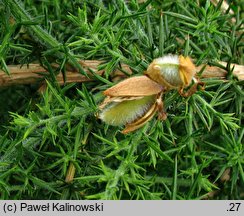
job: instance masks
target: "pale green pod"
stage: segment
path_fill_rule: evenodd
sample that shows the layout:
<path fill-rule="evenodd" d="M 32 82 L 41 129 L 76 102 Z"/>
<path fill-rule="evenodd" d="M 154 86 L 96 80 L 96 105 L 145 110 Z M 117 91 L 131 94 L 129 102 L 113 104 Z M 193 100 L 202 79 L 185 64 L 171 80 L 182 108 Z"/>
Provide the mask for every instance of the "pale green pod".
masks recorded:
<path fill-rule="evenodd" d="M 174 55 L 168 55 L 156 59 L 150 64 L 145 74 L 150 78 L 156 82 L 163 86 L 168 90 L 173 89 L 178 89 L 183 88 L 189 85 L 191 82 L 196 71 L 195 66 L 189 57 L 185 57 L 181 55 L 180 56 Z"/>
<path fill-rule="evenodd" d="M 106 97 L 99 107 L 101 111 L 99 115 L 99 118 L 108 124 L 116 126 L 125 125 L 125 127 L 122 133 L 129 133 L 141 127 L 152 118 L 158 110 L 159 115 L 159 119 L 165 120 L 167 116 L 163 108 L 163 104 L 161 97 L 164 92 L 173 89 L 178 89 L 181 95 L 190 95 L 189 93 L 185 94 L 182 88 L 189 86 L 196 72 L 195 67 L 190 58 L 176 55 L 168 55 L 156 59 L 150 64 L 144 76 L 131 77 L 119 83 L 103 92 Z M 190 91 L 191 93 L 195 91 Z"/>
<path fill-rule="evenodd" d="M 129 124 L 135 121 L 145 115 L 151 107 L 155 104 L 156 100 L 156 95 L 149 95 L 151 96 L 146 96 L 139 99 L 130 100 L 126 100 L 119 102 L 112 102 L 105 107 L 100 114 L 99 117 L 101 119 L 108 124 L 116 126 L 124 125 Z"/>

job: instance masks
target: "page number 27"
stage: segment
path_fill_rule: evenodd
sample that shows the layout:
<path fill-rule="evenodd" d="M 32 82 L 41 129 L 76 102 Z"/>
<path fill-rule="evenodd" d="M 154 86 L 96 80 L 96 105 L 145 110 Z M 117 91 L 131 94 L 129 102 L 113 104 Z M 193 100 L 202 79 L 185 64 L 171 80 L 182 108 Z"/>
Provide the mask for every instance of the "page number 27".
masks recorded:
<path fill-rule="evenodd" d="M 238 211 L 241 204 L 242 203 L 229 203 L 229 209 L 228 207 L 227 211 L 236 211 L 237 212 Z"/>

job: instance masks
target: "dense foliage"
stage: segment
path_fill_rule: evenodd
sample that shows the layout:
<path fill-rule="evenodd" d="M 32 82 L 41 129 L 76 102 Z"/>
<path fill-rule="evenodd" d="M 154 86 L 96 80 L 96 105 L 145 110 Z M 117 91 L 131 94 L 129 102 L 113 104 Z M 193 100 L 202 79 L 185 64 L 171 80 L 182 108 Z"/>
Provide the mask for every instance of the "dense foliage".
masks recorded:
<path fill-rule="evenodd" d="M 221 7 L 222 1 L 215 7 L 210 1 L 163 1 L 157 0 L 133 1 L 115 0 L 111 1 L 91 0 L 84 1 L 50 0 L 43 1 L 26 0 L 20 1 L 4 0 L 0 2 L 0 59 L 1 69 L 10 74 L 7 64 L 26 64 L 32 62 L 39 62 L 49 69 L 50 76 L 46 77 L 48 85 L 46 90 L 41 94 L 36 93 L 40 84 L 0 88 L 0 107 L 1 116 L 0 143 L 0 199 L 209 199 L 244 199 L 244 171 L 243 82 L 232 75 L 232 69 L 229 64 L 225 68 L 228 73 L 226 80 L 212 79 L 205 79 L 206 87 L 204 91 L 199 91 L 187 98 L 181 97 L 176 90 L 163 95 L 168 117 L 166 121 L 158 121 L 156 117 L 136 132 L 126 135 L 120 133 L 121 128 L 106 125 L 96 118 L 97 106 L 103 98 L 101 92 L 112 85 L 111 74 L 113 70 L 121 67 L 121 63 L 129 65 L 134 75 L 142 74 L 152 59 L 170 53 L 189 55 L 196 60 L 196 64 L 207 63 L 217 65 L 218 61 L 243 64 L 243 6 L 240 1 L 233 1 L 228 10 L 224 12 Z M 81 66 L 77 63 L 77 59 L 90 59 L 101 60 L 105 63 L 99 66 L 107 71 L 103 77 L 96 75 L 93 82 L 61 86 L 57 85 L 54 75 L 60 71 L 65 74 L 66 62 L 76 67 L 84 74 Z M 53 70 L 50 65 L 55 61 L 60 66 Z"/>

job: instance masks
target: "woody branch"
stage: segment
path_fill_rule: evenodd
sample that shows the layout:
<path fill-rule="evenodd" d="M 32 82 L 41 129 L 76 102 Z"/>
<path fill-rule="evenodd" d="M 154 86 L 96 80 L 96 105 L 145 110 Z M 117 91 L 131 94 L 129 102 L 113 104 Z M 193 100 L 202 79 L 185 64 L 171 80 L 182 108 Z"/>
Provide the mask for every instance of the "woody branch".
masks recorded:
<path fill-rule="evenodd" d="M 38 64 L 31 64 L 27 65 L 9 65 L 8 67 L 11 75 L 6 74 L 4 71 L 0 70 L 0 87 L 15 85 L 26 84 L 31 84 L 43 80 L 45 76 L 48 76 L 49 72 L 45 68 Z M 89 72 L 89 68 L 99 75 L 103 75 L 104 70 L 98 70 L 98 66 L 102 63 L 102 61 L 90 60 L 79 61 L 79 62 L 83 68 L 87 73 L 91 75 L 89 78 L 83 75 L 71 68 L 67 67 L 66 74 L 66 83 L 76 83 L 92 81 L 93 79 L 91 73 Z M 214 78 L 225 79 L 227 73 L 224 69 L 214 66 L 206 65 L 202 74 L 200 78 Z M 232 64 L 231 67 L 234 67 L 233 74 L 240 80 L 244 80 L 244 66 L 242 65 Z M 64 84 L 63 76 L 60 72 L 56 77 L 58 84 Z M 121 69 L 129 73 L 133 73 L 132 72 L 128 65 L 122 64 Z M 126 77 L 119 69 L 116 69 L 113 74 L 116 76 Z M 196 68 L 198 73 L 205 65 L 201 65 Z M 225 67 L 228 64 L 224 62 L 218 62 Z M 57 65 L 53 65 L 54 68 L 57 68 Z"/>

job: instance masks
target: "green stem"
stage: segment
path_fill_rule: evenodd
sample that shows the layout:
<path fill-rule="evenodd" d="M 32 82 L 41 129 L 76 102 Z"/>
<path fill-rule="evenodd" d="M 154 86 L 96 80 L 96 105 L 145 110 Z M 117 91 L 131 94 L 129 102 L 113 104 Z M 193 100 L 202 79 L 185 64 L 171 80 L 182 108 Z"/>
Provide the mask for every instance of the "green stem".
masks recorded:
<path fill-rule="evenodd" d="M 108 200 L 114 199 L 115 194 L 117 191 L 117 186 L 122 176 L 126 173 L 130 166 L 131 161 L 133 160 L 133 156 L 136 150 L 137 150 L 137 146 L 140 144 L 139 140 L 140 140 L 142 135 L 140 134 L 139 136 L 139 133 L 137 137 L 136 135 L 135 137 L 132 141 L 129 149 L 128 152 L 126 159 L 122 161 L 119 167 L 115 172 L 115 173 L 112 180 L 108 182 L 105 193 L 105 199 Z"/>
<path fill-rule="evenodd" d="M 33 22 L 33 18 L 29 15 L 19 1 L 15 0 L 2 0 L 6 7 L 7 6 L 8 6 L 12 14 L 18 23 L 28 22 L 32 23 Z M 58 41 L 51 35 L 39 25 L 29 25 L 28 27 L 41 42 L 43 44 L 48 47 L 53 48 L 61 47 L 64 45 Z M 79 70 L 83 75 L 87 76 L 86 72 L 83 70 L 81 66 L 75 58 L 72 52 L 68 51 L 67 50 L 67 54 L 70 60 L 69 62 L 75 67 L 79 69 Z M 65 57 L 65 53 L 58 51 L 55 55 L 60 59 L 61 59 Z"/>
<path fill-rule="evenodd" d="M 20 3 L 16 0 L 3 0 L 4 4 L 10 8 L 12 14 L 18 22 L 32 22 L 33 20 L 31 16 L 27 13 Z M 53 47 L 57 47 L 63 45 L 60 43 L 52 36 L 42 28 L 38 25 L 30 25 L 29 27 L 35 34 L 38 38 L 45 42 L 46 45 L 48 45 L 53 48 Z"/>
<path fill-rule="evenodd" d="M 153 178 L 154 182 L 154 183 L 163 184 L 163 183 L 167 185 L 172 185 L 172 183 L 174 180 L 174 178 L 168 177 L 147 176 L 146 175 L 145 180 L 152 181 Z M 192 181 L 191 179 L 187 179 L 179 178 L 178 177 L 177 182 L 178 187 L 190 187 L 192 185 Z"/>
<path fill-rule="evenodd" d="M 178 164 L 177 159 L 177 155 L 175 156 L 174 171 L 173 185 L 172 190 L 172 198 L 171 196 L 172 200 L 176 200 L 177 190 L 177 162 Z"/>

